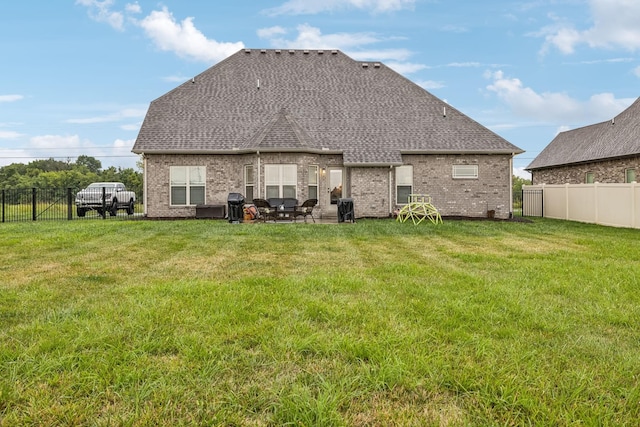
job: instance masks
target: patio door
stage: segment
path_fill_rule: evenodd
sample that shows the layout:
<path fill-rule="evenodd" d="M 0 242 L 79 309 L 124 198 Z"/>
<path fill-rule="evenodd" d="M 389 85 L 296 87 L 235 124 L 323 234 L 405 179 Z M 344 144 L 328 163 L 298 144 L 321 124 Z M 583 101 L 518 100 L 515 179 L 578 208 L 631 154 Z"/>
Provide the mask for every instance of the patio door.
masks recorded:
<path fill-rule="evenodd" d="M 344 192 L 344 172 L 343 168 L 337 167 L 329 167 L 325 178 L 327 186 L 327 190 L 323 201 L 322 212 L 323 216 L 337 216 L 337 205 L 338 199 L 345 197 Z"/>

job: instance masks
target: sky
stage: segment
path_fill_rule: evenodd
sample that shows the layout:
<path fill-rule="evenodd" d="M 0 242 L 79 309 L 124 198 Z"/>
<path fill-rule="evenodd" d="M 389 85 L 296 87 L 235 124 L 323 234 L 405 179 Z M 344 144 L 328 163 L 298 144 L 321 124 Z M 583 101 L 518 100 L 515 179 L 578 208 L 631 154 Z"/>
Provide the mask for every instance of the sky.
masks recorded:
<path fill-rule="evenodd" d="M 249 0 L 223 1 L 181 0 L 148 1 L 94 0 L 4 0 L 0 5 L 0 166 L 50 158 L 73 162 L 80 154 L 95 157 L 106 167 L 136 168 L 137 156 L 130 152 L 150 102 L 241 49 L 338 49 L 357 60 L 382 62 L 526 152 L 514 158 L 514 174 L 528 178 L 524 169 L 559 132 L 609 120 L 629 106 L 640 94 L 640 0 Z"/>

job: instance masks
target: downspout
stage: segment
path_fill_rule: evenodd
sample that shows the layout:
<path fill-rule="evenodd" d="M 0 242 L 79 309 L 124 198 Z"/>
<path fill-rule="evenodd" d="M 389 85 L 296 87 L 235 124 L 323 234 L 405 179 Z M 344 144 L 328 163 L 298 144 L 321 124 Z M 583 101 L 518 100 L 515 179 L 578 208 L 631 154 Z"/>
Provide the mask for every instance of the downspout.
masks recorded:
<path fill-rule="evenodd" d="M 143 162 L 143 201 L 144 205 L 143 208 L 144 216 L 146 217 L 148 213 L 148 190 L 147 167 L 147 159 L 143 152 L 142 156 Z"/>
<path fill-rule="evenodd" d="M 261 169 L 260 171 L 261 165 L 260 153 L 258 149 L 257 154 L 257 188 L 258 186 L 257 193 L 257 198 L 261 198 L 261 178 L 260 180 L 261 173 Z"/>
<path fill-rule="evenodd" d="M 513 217 L 513 158 L 514 154 L 513 152 L 509 160 L 509 195 L 510 193 L 509 202 L 509 218 Z"/>
<path fill-rule="evenodd" d="M 393 210 L 394 206 L 393 201 L 393 194 L 392 177 L 393 167 L 391 164 L 388 172 L 389 192 L 389 213 L 391 217 L 393 214 Z"/>

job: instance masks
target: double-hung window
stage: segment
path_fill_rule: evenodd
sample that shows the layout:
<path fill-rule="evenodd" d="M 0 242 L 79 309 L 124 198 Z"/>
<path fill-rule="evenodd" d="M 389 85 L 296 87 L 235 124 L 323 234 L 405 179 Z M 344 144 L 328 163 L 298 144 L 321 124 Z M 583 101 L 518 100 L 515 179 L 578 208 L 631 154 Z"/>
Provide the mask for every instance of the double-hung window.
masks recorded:
<path fill-rule="evenodd" d="M 170 166 L 170 195 L 171 199 L 170 204 L 173 206 L 184 206 L 201 204 L 205 204 L 205 194 L 206 166 Z"/>
<path fill-rule="evenodd" d="M 318 165 L 314 166 L 309 166 L 308 171 L 308 199 L 318 199 Z"/>
<path fill-rule="evenodd" d="M 252 201 L 254 197 L 254 170 L 253 165 L 245 165 L 244 170 L 245 194 L 245 199 L 248 201 Z"/>
<path fill-rule="evenodd" d="M 396 184 L 396 204 L 405 204 L 409 202 L 409 198 L 413 191 L 413 166 L 409 165 L 401 166 L 395 168 Z"/>
<path fill-rule="evenodd" d="M 297 165 L 293 164 L 273 164 L 269 165 L 265 165 L 265 190 L 266 198 L 296 198 L 297 190 Z"/>

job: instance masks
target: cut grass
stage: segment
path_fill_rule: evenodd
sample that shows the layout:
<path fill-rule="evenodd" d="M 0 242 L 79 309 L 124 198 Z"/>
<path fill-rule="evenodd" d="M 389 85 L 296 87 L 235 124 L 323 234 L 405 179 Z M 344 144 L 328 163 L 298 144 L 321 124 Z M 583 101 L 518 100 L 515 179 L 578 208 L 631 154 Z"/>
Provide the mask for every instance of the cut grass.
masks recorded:
<path fill-rule="evenodd" d="M 382 220 L 363 220 L 355 224 L 327 225 L 297 224 L 230 224 L 220 221 L 75 221 L 0 225 L 0 258 L 0 425 L 12 425 L 344 425 L 635 425 L 640 417 L 640 315 L 638 231 L 540 219 L 531 224 L 503 222 L 449 221 L 440 226 L 403 224 Z"/>

